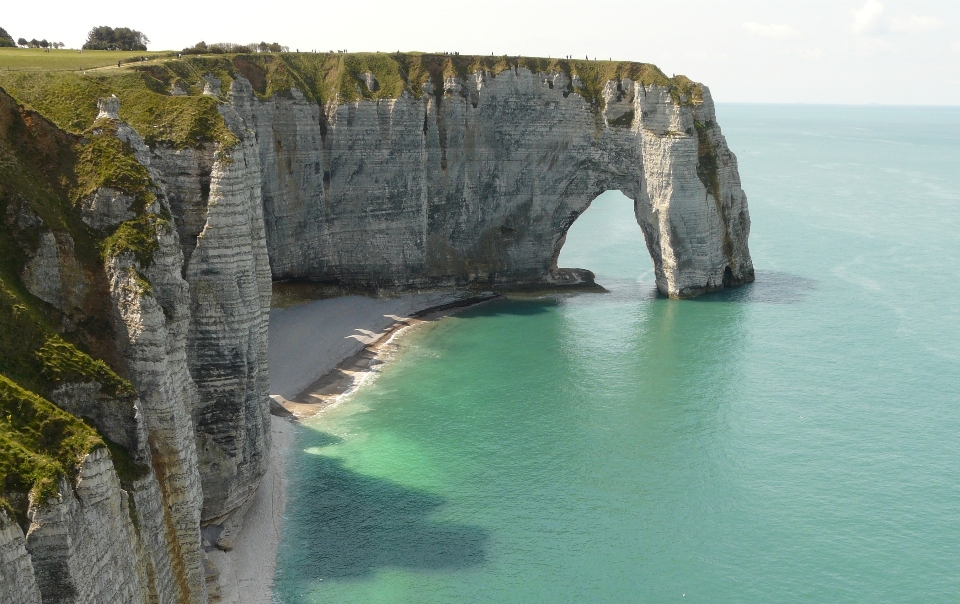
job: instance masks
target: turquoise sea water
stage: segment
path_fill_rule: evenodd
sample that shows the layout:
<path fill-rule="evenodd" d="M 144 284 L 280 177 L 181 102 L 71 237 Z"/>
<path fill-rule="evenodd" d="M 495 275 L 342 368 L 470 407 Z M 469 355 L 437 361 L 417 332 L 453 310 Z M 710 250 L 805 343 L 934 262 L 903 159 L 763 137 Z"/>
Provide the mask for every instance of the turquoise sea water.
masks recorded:
<path fill-rule="evenodd" d="M 616 193 L 603 194 L 571 229 L 560 265 L 590 268 L 611 292 L 495 302 L 460 313 L 412 334 L 375 382 L 303 428 L 290 464 L 291 487 L 274 591 L 277 602 L 958 602 L 960 590 L 960 109 L 720 106 L 718 118 L 739 161 L 754 226 L 750 240 L 758 283 L 689 302 L 656 297 L 648 255 L 626 199 Z"/>

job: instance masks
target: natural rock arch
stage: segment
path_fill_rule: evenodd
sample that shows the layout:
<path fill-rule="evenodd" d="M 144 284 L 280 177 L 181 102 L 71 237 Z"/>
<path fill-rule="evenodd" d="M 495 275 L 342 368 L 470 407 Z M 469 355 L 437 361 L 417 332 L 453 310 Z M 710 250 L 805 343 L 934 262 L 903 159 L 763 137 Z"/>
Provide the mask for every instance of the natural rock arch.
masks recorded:
<path fill-rule="evenodd" d="M 260 101 L 242 76 L 234 82 L 231 99 L 248 128 L 254 131 L 260 152 L 265 225 L 274 279 L 330 280 L 371 287 L 417 287 L 473 284 L 510 285 L 550 284 L 565 280 L 556 272 L 555 261 L 567 229 L 599 193 L 616 188 L 635 201 L 635 213 L 654 263 L 658 289 L 671 297 L 687 297 L 754 279 L 748 248 L 749 219 L 735 159 L 716 124 L 712 100 L 705 86 L 697 102 L 677 97 L 673 89 L 624 79 L 608 81 L 602 91 L 602 110 L 591 104 L 563 72 L 537 73 L 518 67 L 495 75 L 485 72 L 445 79 L 441 92 L 428 83 L 419 99 L 405 92 L 398 99 L 364 100 L 321 107 L 297 92 Z"/>

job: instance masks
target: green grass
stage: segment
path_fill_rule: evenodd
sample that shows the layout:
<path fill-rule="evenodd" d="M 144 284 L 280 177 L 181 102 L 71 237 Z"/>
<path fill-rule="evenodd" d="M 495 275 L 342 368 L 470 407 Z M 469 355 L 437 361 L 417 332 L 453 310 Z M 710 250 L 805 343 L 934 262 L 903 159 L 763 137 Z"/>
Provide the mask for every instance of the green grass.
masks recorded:
<path fill-rule="evenodd" d="M 114 257 L 128 251 L 132 253 L 141 267 L 146 268 L 152 263 L 153 255 L 159 246 L 158 239 L 158 229 L 170 228 L 169 221 L 156 214 L 147 213 L 120 224 L 114 232 L 103 241 L 102 248 L 105 257 Z M 150 293 L 149 283 L 141 275 L 140 280 L 147 284 L 140 288 L 145 295 Z"/>
<path fill-rule="evenodd" d="M 88 70 L 101 67 L 116 66 L 117 61 L 126 61 L 140 57 L 155 58 L 173 55 L 168 51 L 96 51 L 86 50 L 81 53 L 77 50 L 67 49 L 50 50 L 48 53 L 41 49 L 0 48 L 0 70 L 29 70 L 62 71 Z"/>
<path fill-rule="evenodd" d="M 129 249 L 137 255 L 140 242 L 105 244 L 115 233 L 95 233 L 81 221 L 75 205 L 84 195 L 102 186 L 112 186 L 142 200 L 136 209 L 141 212 L 152 197 L 152 185 L 144 168 L 133 161 L 131 152 L 115 137 L 110 123 L 101 123 L 81 137 L 65 134 L 37 114 L 16 105 L 12 98 L 0 91 L 0 496 L 22 522 L 26 509 L 28 492 L 41 499 L 56 493 L 56 475 L 73 476 L 83 455 L 104 442 L 91 427 L 51 403 L 54 390 L 63 383 L 100 383 L 103 393 L 132 406 L 136 395 L 133 387 L 102 358 L 120 358 L 111 324 L 112 306 L 107 292 L 102 253 Z M 81 302 L 82 308 L 65 313 L 29 294 L 19 277 L 46 228 L 72 239 L 81 279 L 92 292 Z M 141 470 L 118 447 L 107 442 L 125 477 L 135 476 Z M 143 214 L 135 220 L 151 221 Z"/>
<path fill-rule="evenodd" d="M 58 493 L 56 481 L 58 476 L 75 476 L 83 457 L 96 448 L 107 445 L 94 429 L 81 420 L 71 415 L 44 398 L 23 388 L 5 376 L 0 375 L 0 498 L 16 501 L 16 495 L 29 491 L 34 500 L 42 502 Z M 23 516 L 25 510 L 22 504 L 12 506 L 17 516 Z"/>
<path fill-rule="evenodd" d="M 156 78 L 147 70 L 125 68 L 116 70 L 89 73 L 0 71 L 0 86 L 18 101 L 34 109 L 65 131 L 79 135 L 92 127 L 97 114 L 97 99 L 115 94 L 121 101 L 119 117 L 128 123 L 149 143 L 166 143 L 178 148 L 195 147 L 206 142 L 218 142 L 228 149 L 238 140 L 227 128 L 218 112 L 219 99 L 198 94 L 190 96 L 169 96 L 170 87 Z"/>

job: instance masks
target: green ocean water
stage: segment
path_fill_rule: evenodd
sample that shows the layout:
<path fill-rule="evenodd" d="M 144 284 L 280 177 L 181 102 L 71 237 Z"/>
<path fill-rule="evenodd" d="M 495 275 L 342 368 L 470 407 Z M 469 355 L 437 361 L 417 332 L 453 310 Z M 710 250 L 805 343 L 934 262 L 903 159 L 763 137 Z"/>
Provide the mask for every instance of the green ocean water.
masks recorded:
<path fill-rule="evenodd" d="M 378 379 L 301 429 L 290 465 L 291 486 L 274 590 L 277 603 L 468 602 L 958 602 L 960 592 L 960 109 L 720 105 L 717 116 L 739 163 L 753 223 L 750 243 L 758 278 L 754 285 L 690 301 L 666 300 L 655 295 L 650 262 L 628 200 L 614 192 L 602 195 L 571 229 L 560 264 L 592 269 L 610 292 L 503 301 L 468 310 L 411 334 Z"/>

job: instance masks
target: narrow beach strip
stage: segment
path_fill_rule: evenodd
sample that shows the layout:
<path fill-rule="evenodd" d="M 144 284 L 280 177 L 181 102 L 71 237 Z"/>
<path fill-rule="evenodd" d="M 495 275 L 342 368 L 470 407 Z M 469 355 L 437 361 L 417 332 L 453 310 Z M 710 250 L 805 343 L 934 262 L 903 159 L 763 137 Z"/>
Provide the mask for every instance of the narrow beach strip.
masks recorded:
<path fill-rule="evenodd" d="M 272 394 L 271 413 L 282 417 L 287 416 L 303 419 L 309 418 L 353 391 L 365 381 L 383 362 L 384 357 L 393 350 L 395 338 L 410 327 L 439 319 L 461 309 L 491 301 L 501 296 L 490 291 L 478 295 L 455 299 L 426 307 L 411 313 L 406 317 L 395 315 L 382 315 L 394 321 L 380 333 L 368 333 L 363 348 L 345 358 L 333 369 L 322 375 L 292 399 L 287 399 L 279 394 Z"/>

